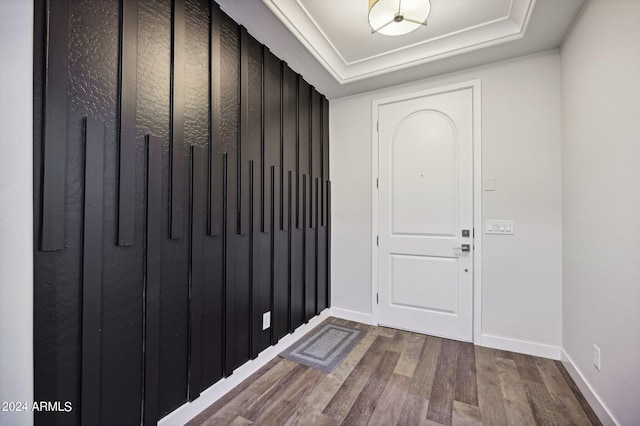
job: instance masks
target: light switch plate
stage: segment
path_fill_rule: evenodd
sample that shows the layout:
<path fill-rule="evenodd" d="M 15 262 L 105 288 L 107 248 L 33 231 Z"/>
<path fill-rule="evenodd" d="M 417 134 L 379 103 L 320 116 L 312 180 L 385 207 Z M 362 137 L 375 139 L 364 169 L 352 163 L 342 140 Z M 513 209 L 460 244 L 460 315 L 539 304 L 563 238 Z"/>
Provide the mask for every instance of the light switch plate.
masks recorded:
<path fill-rule="evenodd" d="M 484 185 L 484 191 L 495 191 L 495 178 L 493 177 L 488 177 L 484 178 L 483 187 Z"/>
<path fill-rule="evenodd" d="M 485 223 L 485 234 L 510 235 L 514 234 L 514 220 L 486 220 Z"/>
<path fill-rule="evenodd" d="M 263 313 L 263 320 L 262 329 L 265 330 L 269 328 L 270 328 L 271 318 L 271 313 L 270 311 Z"/>

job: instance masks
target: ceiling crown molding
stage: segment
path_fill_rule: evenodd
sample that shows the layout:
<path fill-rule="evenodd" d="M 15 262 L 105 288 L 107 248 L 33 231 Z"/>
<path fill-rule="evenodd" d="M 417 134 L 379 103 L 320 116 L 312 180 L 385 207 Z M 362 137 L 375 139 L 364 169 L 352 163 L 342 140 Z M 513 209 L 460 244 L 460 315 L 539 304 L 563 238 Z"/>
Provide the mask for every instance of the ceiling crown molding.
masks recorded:
<path fill-rule="evenodd" d="M 304 0 L 263 0 L 264 3 L 305 47 L 326 69 L 339 84 L 345 84 L 441 59 L 516 40 L 523 37 L 537 0 L 510 0 L 508 10 L 485 20 L 439 34 L 431 34 L 425 31 L 420 39 L 412 38 L 408 44 L 400 38 L 387 42 L 390 38 L 383 40 L 386 44 L 378 51 L 369 50 L 360 55 L 345 51 L 330 40 L 338 40 L 346 34 L 344 28 L 328 25 L 307 9 Z M 362 36 L 386 37 L 381 35 L 362 34 Z M 366 11 L 367 0 L 359 0 L 363 3 Z M 428 20 L 436 19 L 433 13 Z M 320 7 L 334 8 L 328 4 Z M 434 6 L 438 0 L 432 0 Z M 451 0 L 439 0 L 447 3 Z"/>

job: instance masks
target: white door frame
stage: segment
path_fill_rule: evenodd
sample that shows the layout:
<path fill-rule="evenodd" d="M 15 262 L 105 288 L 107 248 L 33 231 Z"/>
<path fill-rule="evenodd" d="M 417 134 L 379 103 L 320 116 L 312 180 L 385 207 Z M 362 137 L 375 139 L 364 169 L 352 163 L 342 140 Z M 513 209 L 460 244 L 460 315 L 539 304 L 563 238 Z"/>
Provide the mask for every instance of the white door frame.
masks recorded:
<path fill-rule="evenodd" d="M 371 252 L 372 268 L 372 320 L 375 325 L 379 324 L 379 310 L 377 299 L 379 284 L 378 268 L 379 264 L 379 252 L 376 238 L 379 233 L 379 201 L 377 183 L 379 171 L 378 111 L 379 107 L 386 104 L 471 88 L 472 92 L 473 114 L 472 120 L 473 132 L 473 212 L 474 241 L 473 264 L 473 342 L 481 345 L 482 306 L 481 302 L 482 290 L 481 282 L 482 250 L 482 191 L 481 184 L 482 180 L 481 167 L 482 160 L 481 151 L 481 80 L 477 79 L 451 85 L 379 99 L 372 101 L 372 127 L 371 131 L 372 139 L 372 244 Z"/>

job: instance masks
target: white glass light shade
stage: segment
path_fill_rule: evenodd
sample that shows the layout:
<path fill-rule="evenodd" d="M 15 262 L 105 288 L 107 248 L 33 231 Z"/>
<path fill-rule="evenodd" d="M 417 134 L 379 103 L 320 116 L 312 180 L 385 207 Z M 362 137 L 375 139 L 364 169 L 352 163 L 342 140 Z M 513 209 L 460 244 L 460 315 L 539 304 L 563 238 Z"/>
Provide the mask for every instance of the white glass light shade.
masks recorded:
<path fill-rule="evenodd" d="M 392 36 L 406 34 L 418 28 L 422 25 L 426 25 L 426 20 L 431 10 L 430 0 L 369 0 L 369 23 L 373 32 Z"/>

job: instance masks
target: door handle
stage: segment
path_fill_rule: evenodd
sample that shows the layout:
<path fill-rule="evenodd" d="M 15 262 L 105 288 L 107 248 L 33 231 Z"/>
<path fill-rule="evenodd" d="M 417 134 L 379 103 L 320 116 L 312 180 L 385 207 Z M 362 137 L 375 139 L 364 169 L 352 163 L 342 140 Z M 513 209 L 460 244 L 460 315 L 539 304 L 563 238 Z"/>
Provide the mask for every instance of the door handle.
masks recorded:
<path fill-rule="evenodd" d="M 462 244 L 461 246 L 453 247 L 454 250 L 460 250 L 463 252 L 470 252 L 470 244 Z"/>

